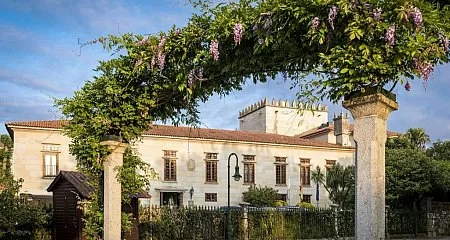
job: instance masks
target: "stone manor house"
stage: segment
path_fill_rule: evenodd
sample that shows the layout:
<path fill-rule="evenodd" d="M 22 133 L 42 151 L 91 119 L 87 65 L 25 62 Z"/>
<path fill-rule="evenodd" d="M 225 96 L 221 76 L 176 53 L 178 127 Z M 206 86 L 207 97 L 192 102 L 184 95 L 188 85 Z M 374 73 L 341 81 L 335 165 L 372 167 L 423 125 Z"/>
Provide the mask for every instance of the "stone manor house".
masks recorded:
<path fill-rule="evenodd" d="M 353 165 L 355 152 L 352 134 L 353 126 L 350 122 L 348 115 L 342 113 L 334 117 L 333 122 L 328 122 L 328 110 L 326 106 L 317 105 L 305 106 L 295 101 L 270 100 L 264 99 L 239 112 L 240 130 L 228 130 L 154 125 L 142 134 L 142 140 L 134 147 L 142 159 L 150 164 L 159 175 L 158 179 L 152 180 L 149 192 L 152 198 L 148 200 L 150 204 L 164 205 L 168 204 L 181 205 L 208 205 L 221 206 L 227 204 L 227 160 L 231 153 L 237 153 L 240 172 L 243 177 L 239 182 L 231 180 L 231 204 L 236 205 L 242 202 L 242 194 L 252 185 L 273 187 L 278 190 L 280 199 L 286 200 L 290 206 L 304 201 L 324 207 L 330 204 L 326 190 L 320 186 L 319 202 L 316 201 L 316 185 L 311 179 L 311 172 L 318 167 L 324 172 L 329 167 L 337 163 L 344 165 Z M 13 172 L 16 178 L 24 178 L 22 193 L 31 194 L 33 199 L 45 199 L 52 195 L 46 190 L 60 170 L 76 170 L 76 162 L 69 152 L 70 139 L 62 134 L 62 128 L 66 121 L 59 120 L 49 121 L 28 121 L 7 123 L 6 127 L 14 142 L 13 163 Z M 231 157 L 231 176 L 234 172 L 235 158 Z M 302 111 L 297 109 L 313 109 Z"/>

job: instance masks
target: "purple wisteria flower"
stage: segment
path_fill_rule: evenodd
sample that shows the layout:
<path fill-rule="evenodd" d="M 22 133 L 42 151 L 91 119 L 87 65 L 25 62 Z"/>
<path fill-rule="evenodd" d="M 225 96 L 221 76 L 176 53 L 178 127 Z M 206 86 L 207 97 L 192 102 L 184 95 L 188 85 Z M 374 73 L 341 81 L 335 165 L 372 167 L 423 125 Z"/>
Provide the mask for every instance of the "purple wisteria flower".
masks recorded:
<path fill-rule="evenodd" d="M 373 13 L 373 17 L 376 21 L 380 21 L 381 19 L 382 14 L 382 10 L 381 8 L 378 8 L 374 9 Z"/>
<path fill-rule="evenodd" d="M 200 68 L 198 68 L 197 72 L 197 76 L 199 80 L 203 80 L 204 74 L 203 76 L 204 72 L 204 70 L 201 66 Z"/>
<path fill-rule="evenodd" d="M 352 3 L 352 8 L 354 9 L 358 7 L 359 5 L 359 1 L 357 0 L 353 0 L 351 1 Z"/>
<path fill-rule="evenodd" d="M 151 59 L 151 61 L 150 65 L 152 72 L 156 63 L 156 58 L 154 54 Z"/>
<path fill-rule="evenodd" d="M 423 19 L 421 11 L 416 7 L 411 7 L 410 16 L 412 17 L 413 21 L 414 24 L 416 28 L 419 28 L 423 26 Z"/>
<path fill-rule="evenodd" d="M 263 25 L 265 32 L 266 30 L 266 35 L 268 35 L 270 31 L 270 29 L 272 25 L 272 20 L 270 15 L 267 15 L 264 23 L 264 27 Z"/>
<path fill-rule="evenodd" d="M 414 59 L 413 62 L 413 66 L 422 78 L 426 81 L 428 80 L 434 70 L 434 65 L 428 62 L 422 62 L 416 59 Z"/>
<path fill-rule="evenodd" d="M 443 48 L 444 52 L 445 53 L 449 51 L 450 42 L 448 38 L 445 36 L 443 32 L 440 32 L 439 35 L 439 45 Z"/>
<path fill-rule="evenodd" d="M 164 48 L 165 44 L 167 40 L 167 37 L 166 36 L 162 36 L 158 45 L 158 47 L 159 49 Z"/>
<path fill-rule="evenodd" d="M 411 89 L 411 85 L 408 80 L 407 82 L 404 87 L 405 87 L 406 92 L 407 91 L 410 91 Z"/>
<path fill-rule="evenodd" d="M 311 22 L 311 27 L 313 31 L 314 32 L 318 30 L 320 24 L 320 20 L 319 17 L 314 17 Z"/>
<path fill-rule="evenodd" d="M 218 61 L 219 59 L 219 44 L 217 40 L 212 40 L 214 41 L 211 41 L 209 50 L 211 54 L 212 54 L 215 61 Z"/>
<path fill-rule="evenodd" d="M 165 56 L 164 52 L 159 52 L 157 56 L 157 64 L 160 70 L 162 71 L 164 69 L 165 63 Z"/>
<path fill-rule="evenodd" d="M 393 46 L 395 43 L 395 35 L 396 29 L 394 24 L 392 24 L 392 26 L 391 24 L 387 30 L 385 37 L 385 39 L 387 43 L 389 46 Z"/>
<path fill-rule="evenodd" d="M 329 11 L 328 17 L 328 21 L 331 26 L 331 27 L 334 31 L 334 22 L 337 16 L 337 10 L 338 10 L 336 6 L 332 6 Z"/>
<path fill-rule="evenodd" d="M 244 31 L 243 25 L 239 23 L 235 24 L 235 25 L 233 29 L 234 35 L 234 41 L 236 46 L 239 45 L 242 39 Z"/>
<path fill-rule="evenodd" d="M 136 42 L 136 45 L 139 46 L 145 45 L 147 42 L 147 38 L 143 38 L 142 40 Z"/>
<path fill-rule="evenodd" d="M 195 71 L 196 70 L 192 69 L 189 71 L 187 84 L 190 89 L 193 86 L 194 80 Z"/>
<path fill-rule="evenodd" d="M 258 24 L 254 24 L 253 29 L 253 30 L 255 33 L 258 29 Z"/>

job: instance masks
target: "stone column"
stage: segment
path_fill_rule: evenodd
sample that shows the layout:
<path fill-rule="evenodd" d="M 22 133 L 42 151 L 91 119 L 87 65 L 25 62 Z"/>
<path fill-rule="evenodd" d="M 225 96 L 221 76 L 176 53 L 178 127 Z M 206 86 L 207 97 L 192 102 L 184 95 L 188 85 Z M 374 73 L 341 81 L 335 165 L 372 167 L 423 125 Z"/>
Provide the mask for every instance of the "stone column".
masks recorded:
<path fill-rule="evenodd" d="M 112 153 L 106 157 L 103 162 L 104 170 L 104 214 L 103 235 L 103 239 L 112 240 L 121 240 L 121 184 L 118 182 L 117 177 L 118 172 L 116 168 L 122 166 L 123 162 L 123 154 L 128 146 L 129 145 L 115 141 L 104 141 L 100 144 L 108 146 Z"/>
<path fill-rule="evenodd" d="M 242 226 L 242 230 L 241 234 L 242 234 L 240 239 L 245 240 L 249 240 L 249 231 L 248 214 L 248 208 L 250 204 L 245 202 L 243 202 L 239 204 L 241 207 L 243 211 L 242 212 L 241 222 Z"/>
<path fill-rule="evenodd" d="M 354 129 L 353 136 L 357 146 L 356 153 L 356 205 L 355 228 L 355 236 L 357 240 L 376 240 L 385 239 L 385 143 L 387 139 L 387 118 L 391 112 L 398 109 L 398 103 L 378 91 L 371 94 L 356 96 L 351 97 L 343 102 L 343 106 L 351 112 L 354 118 Z"/>

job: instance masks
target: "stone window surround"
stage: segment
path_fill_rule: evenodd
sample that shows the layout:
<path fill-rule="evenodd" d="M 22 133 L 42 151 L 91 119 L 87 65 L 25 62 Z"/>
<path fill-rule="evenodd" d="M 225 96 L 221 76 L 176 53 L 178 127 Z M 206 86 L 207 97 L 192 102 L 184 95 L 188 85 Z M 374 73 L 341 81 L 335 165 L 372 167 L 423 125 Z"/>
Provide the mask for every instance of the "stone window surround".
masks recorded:
<path fill-rule="evenodd" d="M 287 161 L 287 157 L 285 157 L 275 156 L 275 163 L 274 161 L 275 169 L 275 186 L 287 186 L 286 181 L 287 183 L 287 168 L 286 166 L 288 165 Z"/>
<path fill-rule="evenodd" d="M 241 162 L 244 164 L 244 170 L 243 177 L 244 181 L 243 185 L 255 185 L 255 165 L 256 161 L 255 159 L 255 155 L 253 155 L 243 154 L 243 159 L 245 159 Z M 252 170 L 249 172 L 250 168 Z"/>
<path fill-rule="evenodd" d="M 301 182 L 303 187 L 311 187 L 311 166 L 312 166 L 310 162 L 312 160 L 309 158 L 300 158 L 300 165 L 299 163 L 300 169 L 300 182 Z M 310 178 L 306 180 L 308 181 L 303 181 L 307 179 L 303 179 L 304 177 L 302 174 L 302 172 L 305 172 L 308 171 L 308 177 Z M 303 170 L 304 169 L 306 170 Z"/>
<path fill-rule="evenodd" d="M 205 159 L 204 157 L 205 165 L 205 184 L 218 184 L 218 178 L 217 174 L 218 170 L 218 161 L 219 161 L 218 157 L 218 153 L 212 152 L 205 152 Z"/>
<path fill-rule="evenodd" d="M 164 171 L 163 169 L 164 181 L 162 182 L 176 182 L 177 180 L 177 151 L 173 150 L 163 150 L 163 161 Z"/>
<path fill-rule="evenodd" d="M 60 144 L 50 143 L 42 143 L 42 151 L 41 149 L 42 155 L 43 166 L 42 170 L 43 178 L 53 178 L 57 176 L 59 172 L 59 160 L 60 148 Z M 50 165 L 46 164 L 46 156 L 48 156 L 49 155 L 55 155 L 55 169 L 53 169 L 52 165 Z M 55 174 L 51 174 L 52 171 Z M 49 168 L 46 167 L 49 166 Z"/>
<path fill-rule="evenodd" d="M 311 203 L 311 199 L 312 195 L 308 194 L 304 194 L 303 197 L 302 202 L 304 202 Z"/>
<path fill-rule="evenodd" d="M 205 193 L 205 202 L 217 202 L 217 193 Z"/>

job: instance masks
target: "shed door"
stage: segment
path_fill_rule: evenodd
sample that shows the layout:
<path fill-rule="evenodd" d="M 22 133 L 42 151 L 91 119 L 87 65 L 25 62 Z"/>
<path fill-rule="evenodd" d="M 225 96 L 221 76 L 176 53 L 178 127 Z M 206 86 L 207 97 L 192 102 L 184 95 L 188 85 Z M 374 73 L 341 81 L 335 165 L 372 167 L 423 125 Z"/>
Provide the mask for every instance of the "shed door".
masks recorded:
<path fill-rule="evenodd" d="M 54 191 L 55 202 L 58 202 L 54 206 L 55 217 L 54 221 L 55 225 L 55 234 L 56 240 L 78 240 L 79 224 L 76 213 L 77 211 L 77 199 L 74 192 L 70 191 Z"/>

